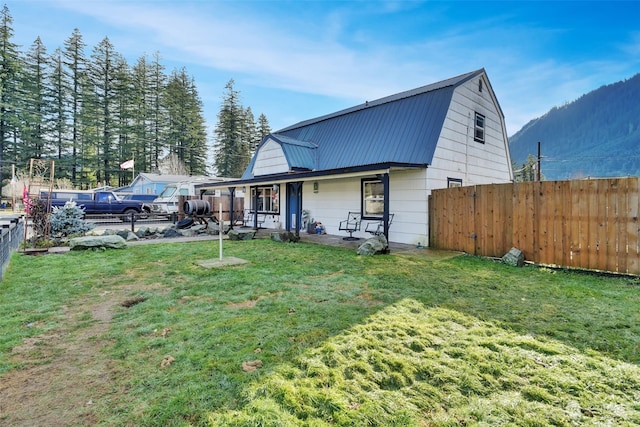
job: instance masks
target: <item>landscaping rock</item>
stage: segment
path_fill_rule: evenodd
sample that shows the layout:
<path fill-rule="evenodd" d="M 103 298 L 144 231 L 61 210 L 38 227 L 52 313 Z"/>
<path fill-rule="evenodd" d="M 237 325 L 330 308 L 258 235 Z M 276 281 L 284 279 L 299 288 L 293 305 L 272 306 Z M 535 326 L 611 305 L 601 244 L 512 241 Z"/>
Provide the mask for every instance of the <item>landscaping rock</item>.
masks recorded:
<path fill-rule="evenodd" d="M 126 240 L 130 232 L 130 231 L 125 229 L 121 229 L 116 231 L 115 234 L 121 237 Z"/>
<path fill-rule="evenodd" d="M 509 265 L 516 267 L 522 267 L 524 264 L 524 255 L 521 250 L 514 247 L 512 247 L 509 252 L 502 257 L 502 262 Z"/>
<path fill-rule="evenodd" d="M 281 242 L 298 242 L 300 239 L 300 237 L 295 235 L 295 233 L 287 231 L 273 231 L 275 232 L 271 232 L 270 236 L 272 241 Z"/>
<path fill-rule="evenodd" d="M 104 236 L 89 236 L 79 237 L 71 239 L 69 243 L 71 250 L 83 250 L 97 248 L 106 248 L 121 249 L 127 247 L 125 239 L 117 235 L 110 235 Z"/>
<path fill-rule="evenodd" d="M 173 228 L 169 228 L 164 231 L 163 236 L 164 238 L 168 238 L 181 237 L 182 235 L 179 231 Z"/>
<path fill-rule="evenodd" d="M 212 221 L 207 223 L 207 232 L 213 235 L 218 235 L 220 231 L 220 228 L 218 224 Z"/>
<path fill-rule="evenodd" d="M 237 240 L 235 241 L 244 240 L 251 240 L 255 237 L 256 231 L 252 229 L 248 230 L 241 230 L 233 229 L 228 232 L 228 236 L 230 240 Z"/>
<path fill-rule="evenodd" d="M 136 231 L 136 235 L 140 238 L 144 238 L 147 237 L 152 234 L 152 233 L 149 227 L 141 227 Z"/>
<path fill-rule="evenodd" d="M 362 244 L 358 247 L 357 254 L 360 255 L 365 255 L 372 256 L 372 255 L 388 253 L 388 243 L 386 237 L 383 235 L 378 235 L 368 239 Z"/>
<path fill-rule="evenodd" d="M 197 235 L 198 233 L 197 231 L 190 228 L 191 229 L 188 229 L 180 230 L 180 234 L 184 237 L 193 237 Z"/>
<path fill-rule="evenodd" d="M 127 241 L 136 241 L 140 240 L 140 238 L 136 233 L 129 231 L 126 238 L 124 239 Z"/>
<path fill-rule="evenodd" d="M 209 221 L 207 225 L 207 232 L 210 234 L 214 235 L 218 235 L 219 234 L 220 228 L 219 224 L 213 221 Z M 223 228 L 223 234 L 227 234 L 230 230 L 230 226 L 224 223 Z"/>
<path fill-rule="evenodd" d="M 206 224 L 197 224 L 190 227 L 190 230 L 196 233 L 202 232 L 202 231 L 206 230 L 207 226 Z"/>

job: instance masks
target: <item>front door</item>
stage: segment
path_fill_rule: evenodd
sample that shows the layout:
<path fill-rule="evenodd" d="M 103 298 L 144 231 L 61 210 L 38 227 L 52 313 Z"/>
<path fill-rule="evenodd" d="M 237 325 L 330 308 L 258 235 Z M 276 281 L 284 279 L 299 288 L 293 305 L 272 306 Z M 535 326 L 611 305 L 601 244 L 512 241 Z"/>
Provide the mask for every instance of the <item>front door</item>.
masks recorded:
<path fill-rule="evenodd" d="M 286 195 L 287 193 L 286 202 L 287 206 L 286 210 L 287 214 L 286 221 L 286 230 L 295 232 L 301 229 L 302 209 L 302 182 L 286 183 L 287 190 Z"/>

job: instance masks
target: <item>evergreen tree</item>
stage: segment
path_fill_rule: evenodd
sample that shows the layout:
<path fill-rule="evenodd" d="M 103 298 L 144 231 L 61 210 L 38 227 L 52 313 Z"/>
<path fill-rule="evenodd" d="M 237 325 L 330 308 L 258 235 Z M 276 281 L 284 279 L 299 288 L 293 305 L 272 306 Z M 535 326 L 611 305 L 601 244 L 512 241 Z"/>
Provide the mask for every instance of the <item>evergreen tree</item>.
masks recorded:
<path fill-rule="evenodd" d="M 80 136 L 81 132 L 80 128 L 82 95 L 83 82 L 86 78 L 86 58 L 84 52 L 86 46 L 78 29 L 76 28 L 68 39 L 64 43 L 65 48 L 63 52 L 64 64 L 67 70 L 66 77 L 66 85 L 69 89 L 70 105 L 69 109 L 71 117 L 71 179 L 74 184 L 79 184 L 77 172 L 88 166 L 85 162 L 84 157 L 78 154 L 85 152 Z"/>
<path fill-rule="evenodd" d="M 132 156 L 135 160 L 136 166 L 139 170 L 150 170 L 152 162 L 152 134 L 151 123 L 152 103 L 151 70 L 148 66 L 146 56 L 141 56 L 133 68 L 131 78 L 132 89 L 130 95 L 130 103 L 133 108 L 131 112 L 132 142 Z"/>
<path fill-rule="evenodd" d="M 232 78 L 225 86 L 226 92 L 223 98 L 222 105 L 217 117 L 218 121 L 214 131 L 215 145 L 215 159 L 214 164 L 217 176 L 228 177 L 240 177 L 244 171 L 248 163 L 249 153 L 249 146 L 248 141 L 243 140 L 243 136 L 247 134 L 244 131 L 246 127 L 246 112 L 240 103 L 239 92 L 234 89 L 234 81 Z"/>
<path fill-rule="evenodd" d="M 133 132 L 131 124 L 133 121 L 133 103 L 134 93 L 131 73 L 127 63 L 122 57 L 118 57 L 115 66 L 114 94 L 116 109 L 115 116 L 114 131 L 117 135 L 116 141 L 117 157 L 117 164 L 131 159 L 135 159 L 135 150 Z M 128 171 L 124 171 L 118 168 L 118 186 L 123 186 L 129 184 L 132 180 L 132 174 Z"/>
<path fill-rule="evenodd" d="M 51 112 L 52 115 L 51 120 L 52 126 L 51 128 L 53 144 L 55 149 L 56 165 L 56 177 L 61 178 L 71 178 L 71 170 L 74 164 L 68 156 L 68 112 L 67 103 L 69 90 L 68 89 L 63 60 L 63 55 L 60 49 L 56 49 L 51 58 L 52 70 L 50 77 L 52 105 Z"/>
<path fill-rule="evenodd" d="M 249 163 L 251 155 L 259 143 L 259 138 L 258 129 L 251 107 L 247 107 L 245 110 L 243 123 L 242 134 L 241 138 L 247 146 L 246 150 L 242 150 L 246 155 L 246 162 L 245 167 Z"/>
<path fill-rule="evenodd" d="M 183 68 L 182 70 L 173 72 L 168 82 L 164 99 L 170 122 L 170 129 L 167 139 L 170 153 L 175 153 L 180 161 L 184 162 L 188 172 L 192 174 L 206 174 L 206 156 L 207 150 L 205 126 L 202 111 L 202 104 L 198 96 L 193 80 L 187 74 Z"/>
<path fill-rule="evenodd" d="M 261 113 L 258 119 L 257 132 L 257 138 L 254 144 L 250 148 L 252 156 L 256 152 L 257 147 L 264 137 L 271 133 L 271 128 L 268 121 L 267 117 L 262 113 Z"/>
<path fill-rule="evenodd" d="M 52 151 L 48 143 L 49 123 L 52 113 L 51 107 L 52 103 L 49 82 L 49 65 L 46 50 L 39 36 L 34 42 L 26 56 L 24 63 L 21 88 L 21 105 L 20 114 L 22 122 L 20 161 L 25 163 L 31 158 L 49 158 Z"/>
<path fill-rule="evenodd" d="M 94 92 L 97 109 L 96 123 L 99 127 L 99 138 L 96 150 L 99 162 L 96 166 L 98 182 L 102 181 L 106 185 L 110 185 L 115 165 L 119 157 L 115 151 L 114 127 L 118 124 L 116 114 L 118 108 L 116 94 L 117 65 L 122 59 L 115 51 L 109 39 L 105 37 L 93 50 L 91 66 L 89 70 L 91 84 L 94 88 Z"/>
<path fill-rule="evenodd" d="M 81 76 L 80 83 L 80 93 L 82 94 L 80 107 L 75 121 L 78 127 L 78 142 L 77 163 L 81 172 L 79 181 L 76 185 L 80 184 L 81 188 L 90 188 L 100 181 L 98 173 L 100 162 L 99 158 L 100 134 L 101 127 L 100 122 L 100 111 L 97 94 L 87 72 Z"/>
<path fill-rule="evenodd" d="M 13 21 L 8 8 L 5 4 L 0 13 L 0 184 L 2 183 L 9 163 L 17 161 L 17 144 L 18 132 L 17 103 L 18 99 L 17 86 L 20 62 L 18 50 L 18 46 L 12 42 L 14 32 L 12 27 Z"/>
<path fill-rule="evenodd" d="M 526 162 L 522 164 L 521 168 L 518 169 L 515 164 L 513 164 L 514 176 L 514 182 L 532 182 L 537 180 L 536 172 L 538 165 L 536 158 L 531 153 L 528 157 Z M 544 180 L 544 175 L 541 174 L 540 180 Z"/>
<path fill-rule="evenodd" d="M 150 112 L 149 113 L 150 121 L 149 125 L 151 134 L 148 142 L 149 162 L 149 170 L 157 169 L 166 147 L 165 138 L 167 132 L 170 127 L 168 114 L 163 102 L 166 84 L 166 76 L 164 73 L 164 67 L 160 61 L 160 55 L 156 52 L 153 56 L 153 60 L 150 66 L 150 77 L 149 86 L 150 90 L 149 97 Z"/>

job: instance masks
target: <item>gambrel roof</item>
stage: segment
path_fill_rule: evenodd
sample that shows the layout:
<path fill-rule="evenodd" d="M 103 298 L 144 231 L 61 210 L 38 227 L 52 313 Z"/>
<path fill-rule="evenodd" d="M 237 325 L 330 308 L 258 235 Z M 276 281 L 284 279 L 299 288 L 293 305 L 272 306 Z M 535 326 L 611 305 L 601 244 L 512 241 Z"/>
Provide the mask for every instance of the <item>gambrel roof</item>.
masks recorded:
<path fill-rule="evenodd" d="M 303 121 L 270 134 L 263 139 L 241 179 L 248 180 L 259 178 L 260 174 L 254 176 L 254 167 L 262 149 L 267 143 L 272 148 L 274 143 L 279 145 L 286 160 L 289 173 L 305 171 L 328 171 L 355 168 L 402 166 L 407 167 L 426 167 L 431 164 L 438 140 L 456 87 L 484 73 L 484 68 L 472 72 L 418 88 L 393 95 L 310 120 Z"/>

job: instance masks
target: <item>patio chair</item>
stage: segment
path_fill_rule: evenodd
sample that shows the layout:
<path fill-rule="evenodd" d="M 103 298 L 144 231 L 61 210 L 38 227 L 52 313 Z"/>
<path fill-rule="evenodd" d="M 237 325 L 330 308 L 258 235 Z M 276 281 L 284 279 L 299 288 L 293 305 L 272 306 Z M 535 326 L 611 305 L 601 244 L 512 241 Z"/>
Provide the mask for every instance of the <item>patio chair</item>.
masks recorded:
<path fill-rule="evenodd" d="M 372 234 L 373 235 L 380 235 L 384 233 L 384 220 L 382 217 L 380 220 L 373 222 L 369 222 L 366 227 L 365 231 Z M 390 227 L 392 223 L 394 216 L 394 214 L 389 214 L 388 226 Z"/>
<path fill-rule="evenodd" d="M 359 231 L 361 224 L 361 216 L 360 212 L 349 212 L 347 219 L 340 222 L 339 226 L 339 230 L 348 232 L 349 236 L 343 238 L 343 240 L 359 240 L 359 238 L 353 236 L 353 232 Z"/>

